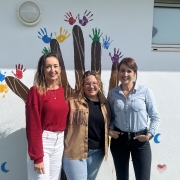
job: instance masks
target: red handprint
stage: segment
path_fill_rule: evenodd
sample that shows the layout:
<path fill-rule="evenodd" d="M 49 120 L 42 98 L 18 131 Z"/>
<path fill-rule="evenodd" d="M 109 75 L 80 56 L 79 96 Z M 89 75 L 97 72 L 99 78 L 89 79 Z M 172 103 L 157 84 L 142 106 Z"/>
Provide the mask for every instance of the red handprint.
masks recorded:
<path fill-rule="evenodd" d="M 72 25 L 76 22 L 77 16 L 76 19 L 74 19 L 71 12 L 67 13 L 65 14 L 67 15 L 63 15 L 67 18 L 63 20 L 69 22 L 70 25 Z"/>
<path fill-rule="evenodd" d="M 16 78 L 21 79 L 22 79 L 23 75 L 23 72 L 25 72 L 26 68 L 23 69 L 23 65 L 18 64 L 18 66 L 16 63 L 16 75 L 12 70 L 12 72 Z"/>

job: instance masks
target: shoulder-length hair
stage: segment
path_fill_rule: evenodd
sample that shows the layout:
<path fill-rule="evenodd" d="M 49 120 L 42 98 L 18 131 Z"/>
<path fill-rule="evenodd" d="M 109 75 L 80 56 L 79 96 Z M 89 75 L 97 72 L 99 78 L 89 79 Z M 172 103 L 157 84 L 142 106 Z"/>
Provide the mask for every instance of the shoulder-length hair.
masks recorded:
<path fill-rule="evenodd" d="M 54 57 L 58 60 L 59 64 L 60 67 L 60 60 L 57 54 L 53 52 L 51 52 L 46 54 L 45 54 L 41 56 L 38 62 L 38 64 L 36 72 L 34 78 L 34 85 L 37 89 L 37 91 L 41 94 L 45 94 L 47 90 L 47 81 L 45 75 L 45 68 L 46 68 L 45 64 L 46 64 L 45 62 L 48 57 Z M 61 84 L 61 81 L 59 76 L 57 80 L 56 79 L 56 84 L 59 85 Z"/>
<path fill-rule="evenodd" d="M 137 79 L 137 72 L 138 68 L 136 63 L 134 59 L 129 57 L 125 57 L 127 58 L 123 58 L 119 64 L 118 71 L 118 73 L 122 64 L 126 65 L 126 66 L 134 71 L 135 75 L 135 82 Z"/>
<path fill-rule="evenodd" d="M 104 94 L 103 91 L 103 84 L 102 82 L 99 74 L 93 71 L 86 71 L 83 76 L 81 80 L 81 86 L 79 90 L 78 91 L 78 98 L 79 100 L 85 97 L 85 95 L 82 88 L 83 88 L 85 82 L 85 78 L 88 76 L 92 75 L 95 76 L 96 80 L 98 81 L 99 87 L 99 91 L 97 95 L 100 101 L 103 99 L 106 99 Z"/>

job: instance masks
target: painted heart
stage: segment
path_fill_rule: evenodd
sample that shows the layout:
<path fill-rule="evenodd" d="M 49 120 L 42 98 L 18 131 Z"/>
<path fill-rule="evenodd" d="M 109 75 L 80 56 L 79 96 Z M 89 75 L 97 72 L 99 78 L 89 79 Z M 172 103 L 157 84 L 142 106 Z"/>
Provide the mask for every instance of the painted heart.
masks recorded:
<path fill-rule="evenodd" d="M 164 163 L 163 165 L 159 164 L 157 166 L 157 170 L 161 173 L 163 173 L 166 169 L 167 167 Z"/>

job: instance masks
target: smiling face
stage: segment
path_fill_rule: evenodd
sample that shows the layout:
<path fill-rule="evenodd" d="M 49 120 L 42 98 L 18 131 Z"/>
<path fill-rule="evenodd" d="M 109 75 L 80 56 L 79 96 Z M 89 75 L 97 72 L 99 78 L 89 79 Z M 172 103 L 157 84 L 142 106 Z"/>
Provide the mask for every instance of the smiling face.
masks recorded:
<path fill-rule="evenodd" d="M 54 83 L 58 78 L 60 75 L 61 70 L 58 59 L 52 56 L 53 57 L 47 57 L 45 61 L 45 67 L 44 71 L 47 82 L 48 85 L 49 83 L 49 85 Z"/>
<path fill-rule="evenodd" d="M 95 97 L 97 97 L 97 95 L 99 91 L 100 88 L 99 83 L 95 76 L 94 75 L 90 75 L 86 77 L 85 76 L 83 86 L 83 90 L 87 98 L 91 99 Z"/>
<path fill-rule="evenodd" d="M 136 75 L 134 72 L 134 71 L 124 64 L 121 64 L 120 68 L 119 69 L 119 78 L 121 82 L 122 85 L 128 85 L 133 83 Z"/>

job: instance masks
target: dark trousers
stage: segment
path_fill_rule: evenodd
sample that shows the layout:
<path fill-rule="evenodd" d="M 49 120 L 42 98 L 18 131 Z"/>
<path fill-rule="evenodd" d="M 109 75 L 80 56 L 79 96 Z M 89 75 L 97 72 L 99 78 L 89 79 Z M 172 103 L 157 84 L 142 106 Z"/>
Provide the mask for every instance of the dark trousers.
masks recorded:
<path fill-rule="evenodd" d="M 111 145 L 110 147 L 112 155 L 114 162 L 116 173 L 117 180 L 129 180 L 129 164 L 130 154 L 131 152 L 132 161 L 135 173 L 136 180 L 150 180 L 151 162 L 151 150 L 150 146 L 149 141 L 145 142 L 140 142 L 139 140 L 135 140 L 132 138 L 136 135 L 132 134 L 128 134 L 129 133 L 125 132 L 116 139 L 111 138 Z M 145 132 L 141 134 L 146 134 L 146 132 Z M 119 129 L 114 129 L 117 130 Z"/>

